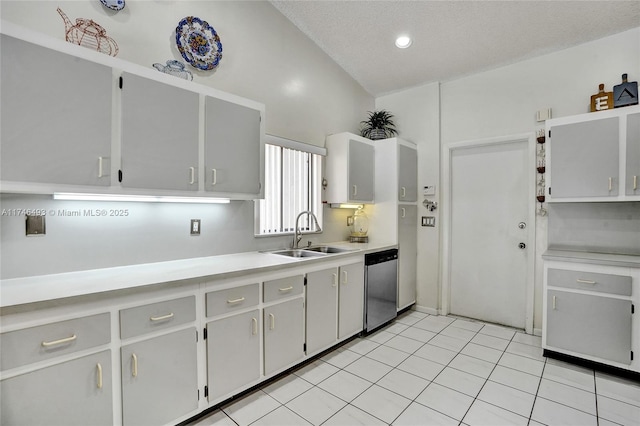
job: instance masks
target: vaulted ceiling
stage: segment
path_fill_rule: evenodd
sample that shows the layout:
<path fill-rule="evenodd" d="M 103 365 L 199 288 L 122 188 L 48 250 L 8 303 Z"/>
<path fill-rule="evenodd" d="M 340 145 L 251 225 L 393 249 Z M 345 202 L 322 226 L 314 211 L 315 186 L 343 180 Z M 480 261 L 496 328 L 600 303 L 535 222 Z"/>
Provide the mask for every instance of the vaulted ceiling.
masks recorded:
<path fill-rule="evenodd" d="M 516 62 L 583 43 L 640 26 L 640 1 L 609 0 L 605 1 L 523 0 L 498 1 L 490 0 L 460 1 L 453 0 L 435 1 L 349 1 L 291 1 L 271 0 L 272 4 L 323 50 L 371 94 L 376 96 L 432 82 L 449 80 Z M 398 49 L 394 44 L 396 36 L 407 34 L 414 40 L 408 49 Z M 640 79 L 639 70 L 629 70 L 630 79 Z"/>

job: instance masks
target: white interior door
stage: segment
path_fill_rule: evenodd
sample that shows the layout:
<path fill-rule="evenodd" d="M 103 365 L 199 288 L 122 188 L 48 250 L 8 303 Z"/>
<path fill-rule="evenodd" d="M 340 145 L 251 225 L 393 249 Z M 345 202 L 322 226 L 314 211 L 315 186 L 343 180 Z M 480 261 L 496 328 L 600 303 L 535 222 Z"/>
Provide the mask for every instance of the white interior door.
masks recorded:
<path fill-rule="evenodd" d="M 465 146 L 450 151 L 450 206 L 449 305 L 450 313 L 462 316 L 519 328 L 525 328 L 528 311 L 527 291 L 532 272 L 529 256 L 533 256 L 533 241 L 530 237 L 534 228 L 534 217 L 531 213 L 534 206 L 530 189 L 530 172 L 533 166 L 529 161 L 529 139 L 520 139 L 496 143 Z"/>

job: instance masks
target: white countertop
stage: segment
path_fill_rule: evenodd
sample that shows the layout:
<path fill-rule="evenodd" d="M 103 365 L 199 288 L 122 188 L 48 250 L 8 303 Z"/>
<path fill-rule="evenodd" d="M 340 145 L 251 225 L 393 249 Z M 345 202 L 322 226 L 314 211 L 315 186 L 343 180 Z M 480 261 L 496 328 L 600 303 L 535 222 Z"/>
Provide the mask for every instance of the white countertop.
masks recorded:
<path fill-rule="evenodd" d="M 580 263 L 588 263 L 604 265 L 627 267 L 640 268 L 640 255 L 635 255 L 615 254 L 558 250 L 549 249 L 541 256 L 547 260 L 551 260 L 570 261 Z"/>
<path fill-rule="evenodd" d="M 16 305 L 132 288 L 183 280 L 203 278 L 221 278 L 226 275 L 237 273 L 249 273 L 268 270 L 273 270 L 329 258 L 357 253 L 364 254 L 398 247 L 395 245 L 338 243 L 321 244 L 326 245 L 347 247 L 354 250 L 340 254 L 333 254 L 325 256 L 302 258 L 293 258 L 265 252 L 251 252 L 205 257 L 143 264 L 19 278 L 0 280 L 0 307 L 4 307 Z"/>

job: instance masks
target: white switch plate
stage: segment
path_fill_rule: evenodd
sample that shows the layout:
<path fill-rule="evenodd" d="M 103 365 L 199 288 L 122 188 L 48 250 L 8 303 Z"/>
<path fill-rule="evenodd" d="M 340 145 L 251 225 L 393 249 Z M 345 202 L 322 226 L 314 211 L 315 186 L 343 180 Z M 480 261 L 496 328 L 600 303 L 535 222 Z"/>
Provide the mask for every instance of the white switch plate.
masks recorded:
<path fill-rule="evenodd" d="M 200 235 L 200 231 L 201 229 L 200 224 L 201 226 L 201 220 L 199 219 L 191 219 L 191 229 L 190 231 L 191 235 Z"/>
<path fill-rule="evenodd" d="M 435 185 L 428 185 L 423 187 L 423 195 L 427 196 L 431 195 L 435 195 L 435 189 L 436 191 Z"/>

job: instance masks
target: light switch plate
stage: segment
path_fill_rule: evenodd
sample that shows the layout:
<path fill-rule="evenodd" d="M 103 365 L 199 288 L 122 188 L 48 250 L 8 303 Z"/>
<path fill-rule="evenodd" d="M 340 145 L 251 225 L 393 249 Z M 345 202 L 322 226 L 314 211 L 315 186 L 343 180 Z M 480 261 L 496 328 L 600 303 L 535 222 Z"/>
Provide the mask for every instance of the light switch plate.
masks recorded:
<path fill-rule="evenodd" d="M 190 231 L 191 235 L 200 235 L 201 225 L 201 220 L 199 219 L 191 219 L 191 226 Z"/>
<path fill-rule="evenodd" d="M 435 227 L 435 217 L 431 216 L 423 216 L 422 219 L 422 226 L 425 227 Z"/>
<path fill-rule="evenodd" d="M 423 187 L 423 194 L 424 196 L 435 195 L 435 185 L 427 185 Z"/>
<path fill-rule="evenodd" d="M 26 235 L 29 236 L 46 235 L 46 224 L 44 215 L 25 215 L 26 227 Z"/>

